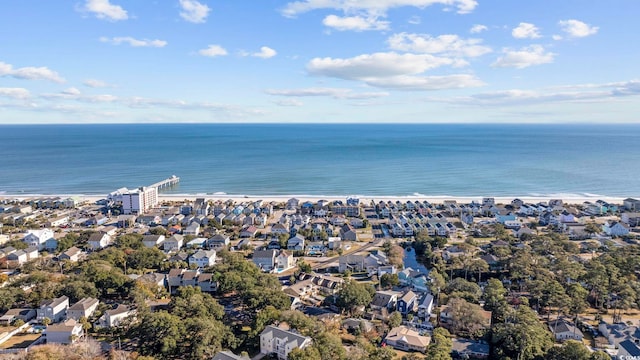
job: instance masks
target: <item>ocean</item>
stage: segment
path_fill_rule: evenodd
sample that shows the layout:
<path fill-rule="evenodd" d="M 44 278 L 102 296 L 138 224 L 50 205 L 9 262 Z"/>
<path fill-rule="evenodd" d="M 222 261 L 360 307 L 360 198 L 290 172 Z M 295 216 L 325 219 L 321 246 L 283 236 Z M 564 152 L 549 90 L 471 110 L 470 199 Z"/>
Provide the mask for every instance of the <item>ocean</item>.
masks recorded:
<path fill-rule="evenodd" d="M 186 194 L 283 195 L 287 194 L 384 196 L 602 196 L 619 197 L 640 195 L 640 125 L 609 125 L 387 124 L 111 124 L 103 125 L 0 125 L 0 194 L 105 194 L 121 187 L 133 188 L 154 183 L 174 174 L 181 177 L 180 185 L 169 192 Z"/>

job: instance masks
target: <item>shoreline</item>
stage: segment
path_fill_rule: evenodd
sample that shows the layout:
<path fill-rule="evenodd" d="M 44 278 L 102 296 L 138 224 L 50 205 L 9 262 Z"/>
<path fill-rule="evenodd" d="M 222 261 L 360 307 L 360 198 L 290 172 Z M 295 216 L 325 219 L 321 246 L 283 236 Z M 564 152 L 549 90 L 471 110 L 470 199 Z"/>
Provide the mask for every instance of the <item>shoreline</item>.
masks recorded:
<path fill-rule="evenodd" d="M 376 203 L 380 201 L 427 201 L 434 204 L 441 204 L 445 201 L 453 201 L 464 204 L 475 201 L 481 203 L 483 198 L 491 197 L 495 199 L 496 204 L 507 204 L 516 198 L 528 203 L 534 203 L 547 202 L 552 199 L 559 199 L 568 204 L 580 204 L 585 202 L 601 200 L 611 203 L 621 204 L 626 197 L 604 196 L 593 194 L 553 194 L 536 196 L 532 195 L 522 196 L 464 196 L 430 195 L 418 194 L 401 196 L 395 195 L 381 195 L 377 196 L 367 195 L 320 195 L 298 194 L 276 195 L 252 195 L 219 193 L 215 194 L 204 193 L 188 194 L 167 194 L 159 193 L 158 202 L 169 201 L 180 201 L 184 200 L 193 201 L 197 198 L 203 198 L 214 201 L 223 201 L 232 200 L 236 202 L 250 201 L 285 202 L 294 197 L 302 202 L 307 201 L 316 202 L 320 200 L 332 201 L 337 200 L 345 201 L 347 197 L 355 197 L 359 199 L 361 204 L 369 204 L 372 200 Z M 98 194 L 0 194 L 0 200 L 24 200 L 32 198 L 48 198 L 52 197 L 69 198 L 75 198 L 85 201 L 93 202 L 106 198 L 107 194 L 102 195 Z"/>

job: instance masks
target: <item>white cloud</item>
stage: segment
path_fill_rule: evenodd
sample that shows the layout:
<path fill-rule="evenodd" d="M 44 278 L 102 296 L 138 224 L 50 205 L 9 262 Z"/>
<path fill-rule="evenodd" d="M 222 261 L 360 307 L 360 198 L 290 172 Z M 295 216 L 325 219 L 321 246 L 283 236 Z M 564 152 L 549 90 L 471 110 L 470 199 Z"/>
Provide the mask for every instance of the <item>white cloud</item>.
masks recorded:
<path fill-rule="evenodd" d="M 81 94 L 80 90 L 74 87 L 72 87 L 62 91 L 62 94 L 71 95 L 75 95 L 73 96 L 79 95 Z"/>
<path fill-rule="evenodd" d="M 465 97 L 457 97 L 445 99 L 433 99 L 431 100 L 450 103 L 485 106 L 490 105 L 499 105 L 508 106 L 564 102 L 581 103 L 608 100 L 620 97 L 636 96 L 640 95 L 640 80 L 631 80 L 623 82 L 599 84 L 573 85 L 561 87 L 561 92 L 556 89 L 552 88 L 537 90 L 530 90 L 514 89 L 491 92 L 481 93 Z"/>
<path fill-rule="evenodd" d="M 386 92 L 369 92 L 357 93 L 350 89 L 338 88 L 327 88 L 316 87 L 312 88 L 292 89 L 269 89 L 265 90 L 265 93 L 272 95 L 292 97 L 331 97 L 337 99 L 367 99 L 384 97 L 390 94 Z"/>
<path fill-rule="evenodd" d="M 274 101 L 274 103 L 280 106 L 297 107 L 303 106 L 304 104 L 303 102 L 297 99 L 284 99 L 280 100 Z"/>
<path fill-rule="evenodd" d="M 316 75 L 321 75 L 346 79 L 361 79 L 371 77 L 383 77 L 410 74 L 418 74 L 445 65 L 451 65 L 455 62 L 451 59 L 442 57 L 437 57 L 427 54 L 400 54 L 393 52 L 384 53 L 365 54 L 350 58 L 345 59 L 335 58 L 314 58 L 308 63 L 307 68 L 310 73 Z"/>
<path fill-rule="evenodd" d="M 484 85 L 481 81 L 471 75 L 461 74 L 442 76 L 416 76 L 432 69 L 448 65 L 455 66 L 460 64 L 459 60 L 442 57 L 438 57 L 428 54 L 398 54 L 394 52 L 382 53 L 366 54 L 346 59 L 318 58 L 312 59 L 306 67 L 310 74 L 344 79 L 361 81 L 369 85 L 377 87 L 410 90 L 429 90 L 449 88 L 458 88 Z"/>
<path fill-rule="evenodd" d="M 196 23 L 204 23 L 208 15 L 211 10 L 207 5 L 199 2 L 195 0 L 178 0 L 181 8 L 180 16 L 185 20 L 189 22 Z"/>
<path fill-rule="evenodd" d="M 488 27 L 484 25 L 480 24 L 475 24 L 477 25 L 473 25 L 469 32 L 472 33 L 478 33 L 489 30 L 488 29 Z"/>
<path fill-rule="evenodd" d="M 503 49 L 503 56 L 500 57 L 491 65 L 495 67 L 514 67 L 520 69 L 535 65 L 545 64 L 553 62 L 555 54 L 550 52 L 546 52 L 543 46 L 539 45 L 530 45 L 532 46 L 525 47 L 519 50 Z"/>
<path fill-rule="evenodd" d="M 413 25 L 417 25 L 421 23 L 421 18 L 418 16 L 412 16 L 408 21 L 408 23 Z"/>
<path fill-rule="evenodd" d="M 93 88 L 99 88 L 108 87 L 111 86 L 107 83 L 99 80 L 93 79 L 88 79 L 83 82 L 83 85 Z"/>
<path fill-rule="evenodd" d="M 124 20 L 129 19 L 127 11 L 118 5 L 111 4 L 109 0 L 87 0 L 85 4 L 83 9 L 94 14 L 97 18 L 109 20 L 113 21 Z"/>
<path fill-rule="evenodd" d="M 30 80 L 47 80 L 59 83 L 66 82 L 57 72 L 53 71 L 46 67 L 25 67 L 14 69 L 12 65 L 0 61 L 0 77 L 5 76 L 9 76 L 14 78 Z"/>
<path fill-rule="evenodd" d="M 315 10 L 324 9 L 329 9 L 340 10 L 347 14 L 359 13 L 363 12 L 370 15 L 383 16 L 389 9 L 408 6 L 423 8 L 438 4 L 447 7 L 453 7 L 457 8 L 457 12 L 463 14 L 472 12 L 479 3 L 475 0 L 360 0 L 356 1 L 352 0 L 301 0 L 288 3 L 280 12 L 285 16 L 290 17 L 294 17 L 299 14 Z"/>
<path fill-rule="evenodd" d="M 204 49 L 199 50 L 198 53 L 203 56 L 211 57 L 224 56 L 228 54 L 228 52 L 222 47 L 218 45 L 208 45 L 208 47 Z"/>
<path fill-rule="evenodd" d="M 382 21 L 375 17 L 350 16 L 342 17 L 334 15 L 329 15 L 323 19 L 323 24 L 328 27 L 332 28 L 339 31 L 356 31 L 379 30 L 385 30 L 389 29 L 389 21 Z"/>
<path fill-rule="evenodd" d="M 512 31 L 512 35 L 514 38 L 523 39 L 529 38 L 530 39 L 540 38 L 541 36 L 539 32 L 539 28 L 533 24 L 529 23 L 521 22 L 518 27 L 514 28 Z"/>
<path fill-rule="evenodd" d="M 573 19 L 568 20 L 563 20 L 558 23 L 564 32 L 570 37 L 576 38 L 585 37 L 596 34 L 599 29 L 599 27 L 589 25 L 581 21 Z"/>
<path fill-rule="evenodd" d="M 262 46 L 260 49 L 260 52 L 258 52 L 251 54 L 251 56 L 266 59 L 271 58 L 277 55 L 277 52 L 273 49 L 266 46 Z"/>
<path fill-rule="evenodd" d="M 465 74 L 453 74 L 455 75 L 433 76 L 409 76 L 405 75 L 380 78 L 372 78 L 367 81 L 368 85 L 398 90 L 419 91 L 424 91 L 448 89 L 457 89 L 475 87 L 479 87 L 485 85 L 482 81 L 473 75 Z"/>
<path fill-rule="evenodd" d="M 387 41 L 391 49 L 401 51 L 437 54 L 443 54 L 449 56 L 476 57 L 492 52 L 491 48 L 481 45 L 482 39 L 463 39 L 456 35 L 441 35 L 436 37 L 426 34 L 417 34 L 401 33 L 392 35 Z"/>
<path fill-rule="evenodd" d="M 0 96 L 2 97 L 6 97 L 16 99 L 25 99 L 30 97 L 30 93 L 27 89 L 21 88 L 0 88 Z"/>
<path fill-rule="evenodd" d="M 132 37 L 115 37 L 111 38 L 105 37 L 101 37 L 99 40 L 106 43 L 110 43 L 114 45 L 119 45 L 124 43 L 129 45 L 133 47 L 150 47 L 161 48 L 167 45 L 167 42 L 162 40 L 136 39 Z"/>

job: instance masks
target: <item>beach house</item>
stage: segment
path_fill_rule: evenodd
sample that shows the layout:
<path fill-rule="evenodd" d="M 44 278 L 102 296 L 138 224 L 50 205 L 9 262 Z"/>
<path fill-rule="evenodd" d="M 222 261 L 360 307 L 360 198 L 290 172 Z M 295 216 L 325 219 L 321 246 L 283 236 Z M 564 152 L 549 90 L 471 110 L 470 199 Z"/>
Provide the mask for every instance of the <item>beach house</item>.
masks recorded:
<path fill-rule="evenodd" d="M 49 319 L 54 323 L 58 322 L 62 320 L 66 317 L 66 313 L 69 306 L 69 298 L 66 296 L 62 296 L 51 300 L 46 300 L 42 302 L 41 306 L 37 310 L 37 320 L 42 323 L 45 318 Z"/>
<path fill-rule="evenodd" d="M 55 237 L 53 231 L 47 228 L 39 230 L 28 230 L 26 234 L 23 239 L 23 242 L 29 246 L 33 246 L 37 247 L 39 251 L 45 250 L 46 241 Z"/>
<path fill-rule="evenodd" d="M 303 349 L 311 344 L 312 340 L 310 337 L 303 336 L 298 333 L 269 325 L 264 329 L 260 335 L 260 354 L 275 354 L 279 360 L 286 360 L 290 352 L 294 349 Z"/>

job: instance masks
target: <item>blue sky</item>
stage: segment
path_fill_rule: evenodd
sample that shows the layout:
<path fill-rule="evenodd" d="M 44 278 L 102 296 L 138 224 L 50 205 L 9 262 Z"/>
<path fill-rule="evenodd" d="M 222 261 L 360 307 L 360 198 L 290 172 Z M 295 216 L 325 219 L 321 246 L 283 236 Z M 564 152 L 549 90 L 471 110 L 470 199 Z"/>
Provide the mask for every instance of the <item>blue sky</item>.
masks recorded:
<path fill-rule="evenodd" d="M 0 16 L 0 124 L 19 123 L 280 122 L 507 122 L 520 123 L 615 122 L 636 123 L 640 112 L 640 49 L 636 38 L 640 31 L 640 2 L 636 0 L 301 0 L 297 1 L 253 0 L 70 0 L 5 0 Z"/>

